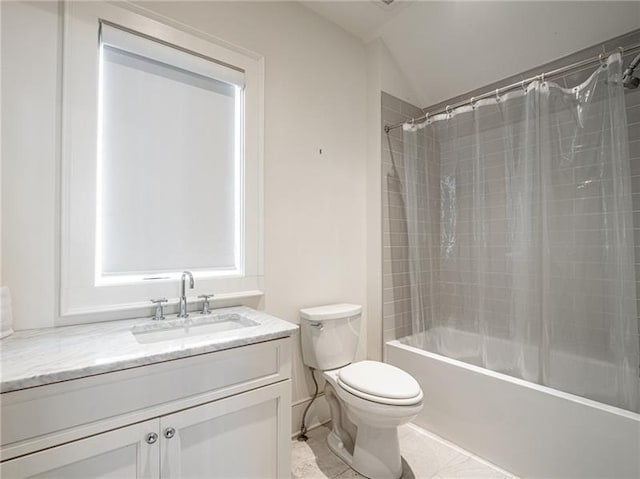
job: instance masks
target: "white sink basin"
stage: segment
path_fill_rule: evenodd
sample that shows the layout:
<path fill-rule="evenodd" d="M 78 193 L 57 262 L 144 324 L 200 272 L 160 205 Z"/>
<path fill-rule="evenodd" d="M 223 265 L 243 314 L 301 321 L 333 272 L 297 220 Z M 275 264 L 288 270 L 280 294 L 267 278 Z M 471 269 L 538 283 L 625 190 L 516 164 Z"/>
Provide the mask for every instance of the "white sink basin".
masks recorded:
<path fill-rule="evenodd" d="M 221 315 L 216 314 L 201 316 L 196 313 L 185 319 L 167 319 L 133 327 L 131 331 L 137 341 L 142 344 L 172 340 L 190 338 L 202 335 L 206 335 L 217 334 L 240 329 L 258 326 L 258 322 L 234 313 Z"/>

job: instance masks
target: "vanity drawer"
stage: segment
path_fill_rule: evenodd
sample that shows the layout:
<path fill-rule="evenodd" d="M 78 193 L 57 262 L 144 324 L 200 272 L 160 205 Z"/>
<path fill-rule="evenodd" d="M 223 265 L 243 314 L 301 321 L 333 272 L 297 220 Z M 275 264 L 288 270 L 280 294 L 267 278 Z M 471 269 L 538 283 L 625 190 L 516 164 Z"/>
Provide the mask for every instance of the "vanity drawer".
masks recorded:
<path fill-rule="evenodd" d="M 179 410 L 291 378 L 291 338 L 286 338 L 150 365 L 1 394 L 1 438 L 0 461 L 41 449 Z"/>

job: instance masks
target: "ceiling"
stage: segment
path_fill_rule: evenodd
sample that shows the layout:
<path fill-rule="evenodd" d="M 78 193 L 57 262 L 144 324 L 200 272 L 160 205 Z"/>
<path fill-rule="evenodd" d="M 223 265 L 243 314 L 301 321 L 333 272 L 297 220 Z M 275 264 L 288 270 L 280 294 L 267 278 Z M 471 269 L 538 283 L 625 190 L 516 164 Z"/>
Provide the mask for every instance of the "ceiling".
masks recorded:
<path fill-rule="evenodd" d="M 379 29 L 397 14 L 410 5 L 411 1 L 401 0 L 394 0 L 389 6 L 381 0 L 348 0 L 328 1 L 301 1 L 302 4 L 366 42 L 376 37 Z"/>
<path fill-rule="evenodd" d="M 382 1 L 348 1 L 302 2 L 309 8 L 367 43 L 378 38 L 385 44 L 398 68 L 415 91 L 423 107 L 437 103 L 549 62 L 635 29 L 640 25 L 640 2 L 590 1 L 562 1 L 548 2 L 526 1 L 499 2 L 425 1 L 397 0 L 387 7 Z"/>

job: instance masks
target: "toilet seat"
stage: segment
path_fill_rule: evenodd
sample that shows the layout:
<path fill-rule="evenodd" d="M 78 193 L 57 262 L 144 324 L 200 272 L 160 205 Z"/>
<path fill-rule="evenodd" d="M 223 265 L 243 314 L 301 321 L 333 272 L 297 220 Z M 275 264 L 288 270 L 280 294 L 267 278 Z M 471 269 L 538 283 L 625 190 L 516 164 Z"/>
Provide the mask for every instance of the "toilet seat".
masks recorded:
<path fill-rule="evenodd" d="M 420 402 L 423 396 L 422 390 L 416 380 L 403 370 L 382 362 L 365 360 L 351 364 L 339 370 L 337 380 L 338 385 L 347 392 L 366 400 L 382 404 L 403 406 L 414 405 Z"/>

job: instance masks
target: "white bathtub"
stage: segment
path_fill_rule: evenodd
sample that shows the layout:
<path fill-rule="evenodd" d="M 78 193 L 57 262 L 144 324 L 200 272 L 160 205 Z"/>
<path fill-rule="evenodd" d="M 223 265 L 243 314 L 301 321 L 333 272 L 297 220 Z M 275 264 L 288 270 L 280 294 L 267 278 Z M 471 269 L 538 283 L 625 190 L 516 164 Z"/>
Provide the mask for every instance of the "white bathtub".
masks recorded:
<path fill-rule="evenodd" d="M 634 413 L 476 366 L 410 346 L 396 340 L 386 343 L 386 361 L 407 371 L 418 380 L 424 392 L 425 408 L 413 422 L 441 436 L 515 474 L 525 477 L 558 478 L 640 478 L 640 414 Z"/>

